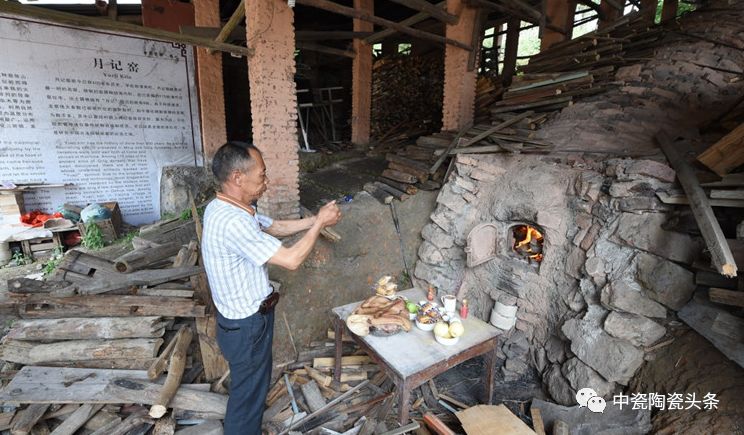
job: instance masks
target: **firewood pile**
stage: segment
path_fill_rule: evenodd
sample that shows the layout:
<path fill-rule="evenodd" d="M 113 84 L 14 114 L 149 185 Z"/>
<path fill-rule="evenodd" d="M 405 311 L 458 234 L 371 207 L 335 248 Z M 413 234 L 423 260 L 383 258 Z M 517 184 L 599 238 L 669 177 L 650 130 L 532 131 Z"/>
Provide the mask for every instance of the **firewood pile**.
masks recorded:
<path fill-rule="evenodd" d="M 500 81 L 496 78 L 485 76 L 479 76 L 476 85 L 476 94 L 474 106 L 474 124 L 486 124 L 490 122 L 490 109 L 493 104 L 500 100 L 503 93 L 503 88 Z"/>
<path fill-rule="evenodd" d="M 11 430 L 12 434 L 43 433 L 67 434 L 80 433 L 107 434 L 146 433 L 154 427 L 153 433 L 173 433 L 178 424 L 187 423 L 196 434 L 221 433 L 227 397 L 223 388 L 227 367 L 214 338 L 215 319 L 209 312 L 209 291 L 199 259 L 198 244 L 193 240 L 195 224 L 175 219 L 143 230 L 133 243 L 138 249 L 112 260 L 73 250 L 64 257 L 53 277 L 46 281 L 19 278 L 8 281 L 8 296 L 0 303 L 6 311 L 12 311 L 20 317 L 11 327 L 0 347 L 0 357 L 5 363 L 2 370 L 4 388 L 0 394 L 6 406 L 0 416 L 0 430 Z"/>
<path fill-rule="evenodd" d="M 271 434 L 297 433 L 310 434 L 320 434 L 353 430 L 360 434 L 384 433 L 398 426 L 394 384 L 379 368 L 350 338 L 344 336 L 340 380 L 334 381 L 335 350 L 333 330 L 328 330 L 328 341 L 313 342 L 308 349 L 300 351 L 295 362 L 287 364 L 269 391 L 263 418 L 265 431 Z M 454 427 L 458 425 L 457 419 L 450 412 L 471 407 L 454 397 L 452 393 L 438 389 L 433 380 L 412 391 L 411 420 L 408 431 L 430 424 L 424 419 L 429 415 Z"/>
<path fill-rule="evenodd" d="M 423 56 L 403 56 L 387 57 L 374 63 L 372 76 L 371 135 L 377 142 L 382 143 L 393 141 L 400 141 L 441 128 L 441 113 L 442 109 L 444 66 L 442 53 L 434 53 Z"/>

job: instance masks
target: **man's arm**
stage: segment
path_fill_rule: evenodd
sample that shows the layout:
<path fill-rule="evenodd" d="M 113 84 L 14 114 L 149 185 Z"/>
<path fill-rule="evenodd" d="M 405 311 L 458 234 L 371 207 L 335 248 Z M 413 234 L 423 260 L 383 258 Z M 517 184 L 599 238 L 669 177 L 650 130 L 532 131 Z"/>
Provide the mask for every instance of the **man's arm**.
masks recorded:
<path fill-rule="evenodd" d="M 268 261 L 269 264 L 276 265 L 291 270 L 296 270 L 308 256 L 317 240 L 322 229 L 326 227 L 335 225 L 339 220 L 341 216 L 340 212 L 334 201 L 327 204 L 321 208 L 317 216 L 307 219 L 314 219 L 308 230 L 299 241 L 289 248 L 281 247 Z M 276 223 L 268 228 L 273 228 Z"/>
<path fill-rule="evenodd" d="M 292 220 L 274 220 L 271 226 L 265 229 L 265 232 L 275 237 L 279 237 L 288 236 L 310 229 L 316 220 L 316 216 L 307 217 L 307 218 Z"/>

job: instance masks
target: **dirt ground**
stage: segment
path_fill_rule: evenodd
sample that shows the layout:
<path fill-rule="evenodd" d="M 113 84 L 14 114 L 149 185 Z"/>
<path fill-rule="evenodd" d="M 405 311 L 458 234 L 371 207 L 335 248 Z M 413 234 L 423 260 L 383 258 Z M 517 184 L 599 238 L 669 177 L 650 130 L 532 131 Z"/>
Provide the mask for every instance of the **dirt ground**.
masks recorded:
<path fill-rule="evenodd" d="M 664 410 L 655 412 L 652 417 L 653 433 L 662 435 L 681 434 L 689 435 L 702 434 L 744 434 L 744 369 L 728 359 L 709 342 L 695 331 L 681 323 L 671 330 L 675 342 L 655 352 L 655 359 L 644 364 L 631 385 L 630 391 L 640 393 L 659 393 L 667 395 L 674 393 L 688 394 L 695 393 L 698 400 L 703 398 L 707 393 L 713 393 L 719 401 L 717 409 Z"/>

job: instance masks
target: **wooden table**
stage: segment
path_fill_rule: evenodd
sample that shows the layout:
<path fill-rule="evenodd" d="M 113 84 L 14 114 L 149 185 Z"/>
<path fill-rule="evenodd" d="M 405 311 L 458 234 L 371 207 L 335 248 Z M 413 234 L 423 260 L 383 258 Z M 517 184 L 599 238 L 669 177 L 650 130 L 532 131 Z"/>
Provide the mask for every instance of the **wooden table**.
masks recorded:
<path fill-rule="evenodd" d="M 410 391 L 456 365 L 480 355 L 486 355 L 484 403 L 490 404 L 492 399 L 496 348 L 501 331 L 487 323 L 471 315 L 463 321 L 465 332 L 457 344 L 449 346 L 442 345 L 436 341 L 432 332 L 418 329 L 414 324 L 410 333 L 403 332 L 387 337 L 378 337 L 370 335 L 362 338 L 350 332 L 346 326 L 345 321 L 348 316 L 361 302 L 356 302 L 332 309 L 335 333 L 335 362 L 334 379 L 339 380 L 341 375 L 342 333 L 346 330 L 353 338 L 395 383 L 398 393 L 399 415 L 401 426 L 408 422 Z M 426 299 L 423 290 L 414 288 L 398 293 L 416 302 Z"/>

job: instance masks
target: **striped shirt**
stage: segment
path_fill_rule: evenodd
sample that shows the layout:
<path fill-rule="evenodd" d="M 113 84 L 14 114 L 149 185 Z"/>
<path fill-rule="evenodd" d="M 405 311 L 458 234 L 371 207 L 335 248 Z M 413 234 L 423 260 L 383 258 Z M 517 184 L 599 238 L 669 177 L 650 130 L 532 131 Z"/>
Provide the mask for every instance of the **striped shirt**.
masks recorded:
<path fill-rule="evenodd" d="M 240 205 L 219 197 L 211 202 L 205 209 L 201 252 L 214 303 L 221 314 L 227 319 L 240 319 L 245 318 L 257 312 L 262 301 L 271 293 L 272 289 L 269 283 L 267 262 L 281 247 L 281 241 L 261 230 L 271 226 L 273 222 L 271 218 L 258 214 L 252 215 Z"/>

